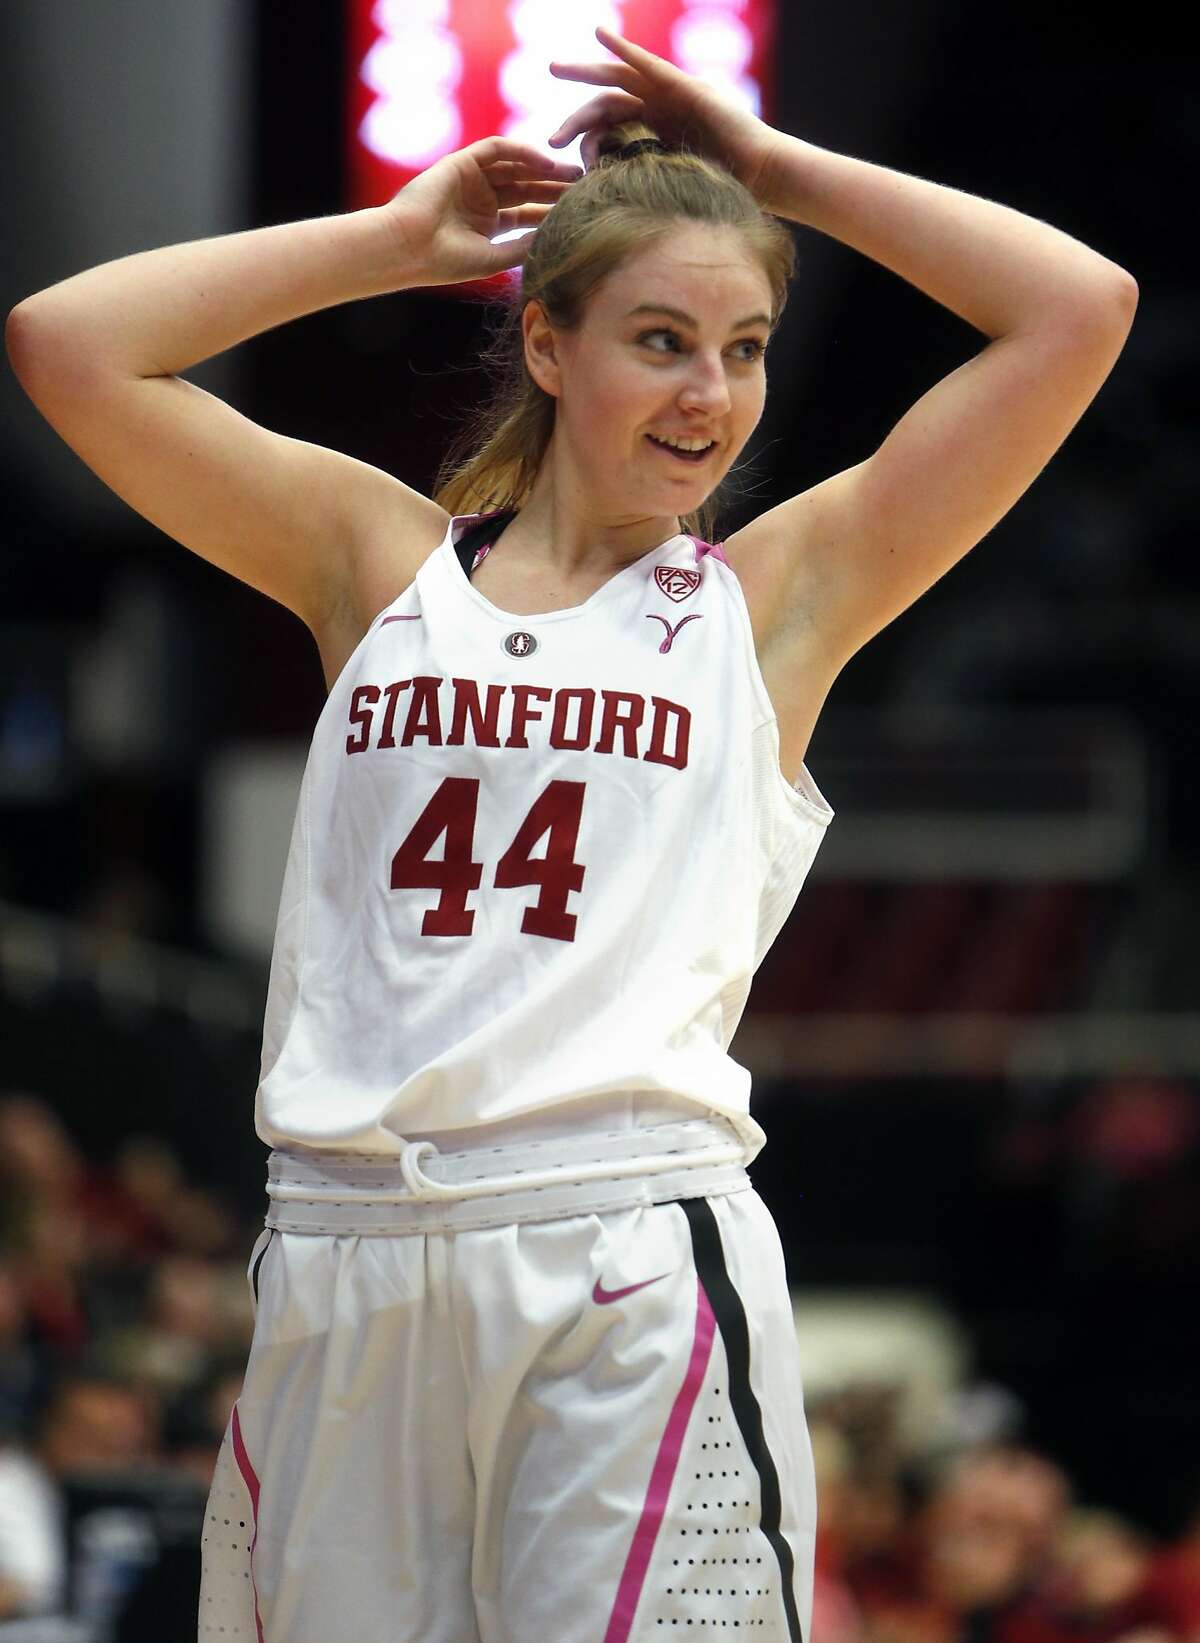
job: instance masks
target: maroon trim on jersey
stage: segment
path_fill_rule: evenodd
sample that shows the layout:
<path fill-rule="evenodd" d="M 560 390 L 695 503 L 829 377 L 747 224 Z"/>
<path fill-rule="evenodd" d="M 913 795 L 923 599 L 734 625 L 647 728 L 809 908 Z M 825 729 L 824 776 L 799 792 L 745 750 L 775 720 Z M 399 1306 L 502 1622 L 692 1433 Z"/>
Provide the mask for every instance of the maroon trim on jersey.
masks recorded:
<path fill-rule="evenodd" d="M 231 1418 L 231 1439 L 234 1456 L 250 1497 L 252 1510 L 253 1532 L 249 1550 L 251 1586 L 258 1643 L 264 1643 L 264 1634 L 259 1609 L 256 1583 L 253 1571 L 253 1556 L 258 1533 L 259 1481 L 250 1462 L 242 1434 L 238 1406 L 235 1400 Z"/>
<path fill-rule="evenodd" d="M 683 1440 L 707 1370 L 715 1332 L 714 1314 L 701 1280 L 697 1277 L 697 1302 L 693 1344 L 685 1376 L 670 1413 L 657 1452 L 640 1518 L 630 1547 L 604 1637 L 604 1643 L 627 1643 L 678 1465 Z"/>
<path fill-rule="evenodd" d="M 517 510 L 500 509 L 472 515 L 454 516 L 468 522 L 456 541 L 452 535 L 452 544 L 468 582 L 474 570 L 486 555 L 493 543 L 516 515 Z M 478 537 L 481 528 L 499 519 L 501 527 L 494 531 L 484 529 L 484 541 L 471 557 L 471 561 L 468 566 L 469 540 L 472 536 Z"/>
<path fill-rule="evenodd" d="M 697 564 L 706 555 L 710 554 L 723 563 L 729 566 L 729 562 L 723 550 L 723 544 L 710 544 L 694 536 L 688 535 L 695 548 Z"/>
<path fill-rule="evenodd" d="M 393 615 L 383 618 L 379 625 L 386 625 L 391 622 L 413 621 L 423 619 L 419 613 L 414 615 Z"/>

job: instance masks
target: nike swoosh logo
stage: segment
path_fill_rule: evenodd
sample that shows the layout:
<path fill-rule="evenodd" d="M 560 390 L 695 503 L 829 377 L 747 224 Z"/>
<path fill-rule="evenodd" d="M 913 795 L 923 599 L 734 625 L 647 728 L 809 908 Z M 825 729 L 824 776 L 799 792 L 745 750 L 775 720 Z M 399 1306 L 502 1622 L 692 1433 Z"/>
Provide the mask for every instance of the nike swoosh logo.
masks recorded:
<path fill-rule="evenodd" d="M 669 1274 L 661 1274 L 656 1277 L 619 1289 L 610 1291 L 604 1289 L 601 1283 L 598 1279 L 592 1293 L 593 1300 L 598 1304 L 608 1304 L 660 1280 Z"/>

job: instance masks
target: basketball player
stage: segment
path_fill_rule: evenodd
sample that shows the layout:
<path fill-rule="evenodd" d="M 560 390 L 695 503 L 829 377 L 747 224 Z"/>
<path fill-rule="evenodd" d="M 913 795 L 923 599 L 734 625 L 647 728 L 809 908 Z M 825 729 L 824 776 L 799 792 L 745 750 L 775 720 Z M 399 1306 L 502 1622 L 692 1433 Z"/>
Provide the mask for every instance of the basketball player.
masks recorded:
<path fill-rule="evenodd" d="M 1123 269 L 1064 233 L 1000 205 L 819 148 L 773 129 L 626 38 L 596 30 L 612 59 L 554 70 L 602 88 L 549 141 L 584 135 L 584 176 L 519 143 L 490 137 L 440 159 L 383 207 L 156 250 L 81 273 L 21 304 L 8 328 L 12 360 L 32 399 L 87 464 L 166 533 L 292 608 L 312 629 L 329 687 L 302 785 L 279 909 L 255 1120 L 269 1153 L 269 1215 L 248 1269 L 257 1307 L 254 1346 L 211 1490 L 198 1635 L 287 1643 L 623 1643 L 718 1628 L 800 1643 L 810 1624 L 815 1498 L 785 1266 L 775 1226 L 745 1171 L 766 1138 L 749 1111 L 749 1074 L 726 1054 L 755 969 L 793 904 L 832 813 L 802 762 L 818 711 L 842 665 L 997 523 L 1045 465 L 1106 379 L 1130 328 L 1137 288 Z M 258 428 L 178 374 L 246 337 L 330 304 L 411 286 L 474 279 L 523 264 L 500 392 L 428 498 L 360 462 Z M 872 456 L 761 515 L 716 547 L 715 493 L 764 409 L 764 351 L 785 302 L 793 245 L 778 217 L 810 225 L 875 259 L 972 323 L 989 341 L 910 409 Z"/>

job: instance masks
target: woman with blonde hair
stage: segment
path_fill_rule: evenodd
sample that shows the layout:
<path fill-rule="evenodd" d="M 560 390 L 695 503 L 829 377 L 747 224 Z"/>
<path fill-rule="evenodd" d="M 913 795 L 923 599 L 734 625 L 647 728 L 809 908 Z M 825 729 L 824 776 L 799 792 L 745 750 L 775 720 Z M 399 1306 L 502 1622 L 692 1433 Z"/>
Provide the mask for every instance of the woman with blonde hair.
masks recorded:
<path fill-rule="evenodd" d="M 727 1054 L 756 968 L 793 904 L 832 814 L 803 761 L 828 688 L 850 657 L 992 528 L 1034 479 L 1088 406 L 1122 350 L 1137 299 L 1129 273 L 1061 231 L 1000 205 L 817 147 L 772 128 L 631 40 L 597 29 L 612 59 L 551 70 L 600 88 L 549 140 L 559 147 L 583 133 L 584 176 L 520 143 L 492 137 L 441 158 L 382 207 L 146 252 L 82 273 L 28 299 L 9 318 L 9 351 L 26 391 L 84 462 L 167 534 L 290 607 L 312 630 L 328 683 L 298 803 L 272 961 L 255 1128 L 270 1150 L 267 1225 L 251 1257 L 256 1334 L 208 1505 L 199 1637 L 358 1643 L 624 1643 L 692 1625 L 808 1639 L 816 1506 L 792 1314 L 779 1235 L 745 1170 L 766 1139 L 749 1110 L 750 1075 Z M 497 392 L 452 451 L 431 499 L 360 461 L 263 430 L 177 373 L 253 334 L 328 305 L 387 291 L 476 279 L 521 265 L 521 282 L 496 350 Z M 982 331 L 987 346 L 920 398 L 873 454 L 717 541 L 721 485 L 764 410 L 767 348 L 786 299 L 794 249 L 782 219 L 808 224 L 891 269 Z"/>

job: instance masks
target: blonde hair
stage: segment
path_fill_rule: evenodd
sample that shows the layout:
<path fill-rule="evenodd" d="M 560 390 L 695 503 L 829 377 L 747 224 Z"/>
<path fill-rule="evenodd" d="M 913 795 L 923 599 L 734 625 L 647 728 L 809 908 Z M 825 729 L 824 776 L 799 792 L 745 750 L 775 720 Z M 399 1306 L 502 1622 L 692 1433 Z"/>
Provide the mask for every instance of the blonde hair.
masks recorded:
<path fill-rule="evenodd" d="M 515 280 L 497 331 L 481 357 L 492 378 L 492 390 L 453 439 L 437 475 L 433 499 L 453 515 L 521 508 L 532 491 L 554 429 L 556 400 L 534 381 L 526 366 L 521 314 L 529 301 L 537 300 L 556 329 L 572 329 L 580 325 L 588 297 L 627 257 L 656 242 L 680 220 L 733 229 L 766 275 L 772 294 L 772 331 L 783 310 L 795 264 L 795 246 L 783 223 L 763 211 L 751 193 L 724 168 L 688 150 L 646 150 L 624 158 L 615 152 L 628 143 L 657 135 L 642 122 L 626 122 L 610 129 L 599 142 L 597 163 L 561 195 L 530 237 L 519 282 Z M 731 488 L 728 477 L 680 524 L 683 531 L 711 541 Z"/>

